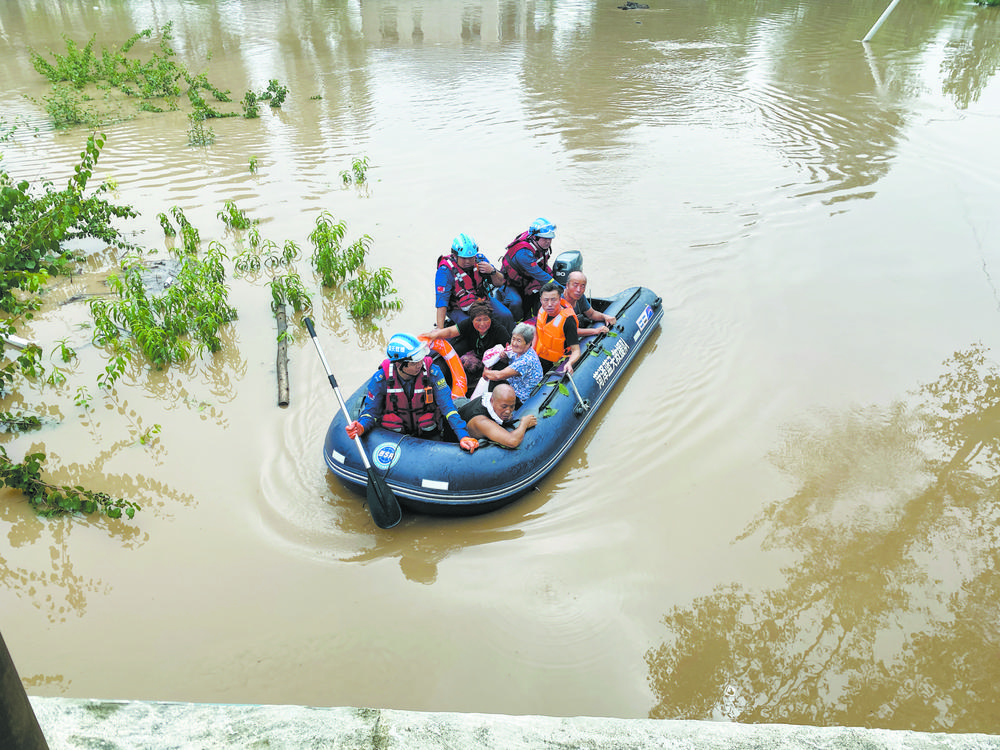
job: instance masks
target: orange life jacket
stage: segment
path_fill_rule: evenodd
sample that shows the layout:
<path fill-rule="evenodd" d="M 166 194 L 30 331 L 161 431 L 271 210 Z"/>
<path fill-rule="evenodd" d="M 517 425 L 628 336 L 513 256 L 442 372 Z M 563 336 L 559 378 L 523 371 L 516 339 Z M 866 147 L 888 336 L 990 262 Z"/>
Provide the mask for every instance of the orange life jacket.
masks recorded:
<path fill-rule="evenodd" d="M 432 431 L 440 427 L 439 414 L 436 404 L 430 369 L 432 364 L 432 358 L 428 356 L 423 359 L 423 366 L 414 381 L 412 395 L 408 398 L 404 389 L 404 382 L 399 378 L 397 369 L 388 358 L 382 362 L 382 370 L 386 380 L 386 389 L 385 406 L 381 424 L 386 429 L 406 434 L 419 436 L 423 432 Z"/>
<path fill-rule="evenodd" d="M 558 313 L 550 320 L 545 310 L 541 309 L 536 319 L 536 334 L 534 344 L 534 348 L 540 359 L 552 362 L 559 360 L 567 351 L 563 329 L 564 322 L 570 317 L 578 321 L 573 309 L 560 298 L 560 305 Z"/>

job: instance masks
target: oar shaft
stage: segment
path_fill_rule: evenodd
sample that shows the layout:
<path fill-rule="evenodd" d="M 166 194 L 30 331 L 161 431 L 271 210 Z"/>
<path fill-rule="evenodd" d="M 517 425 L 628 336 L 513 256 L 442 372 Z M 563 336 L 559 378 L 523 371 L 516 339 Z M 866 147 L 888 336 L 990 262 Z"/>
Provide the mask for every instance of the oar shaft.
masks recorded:
<path fill-rule="evenodd" d="M 340 391 L 338 384 L 320 345 L 311 319 L 305 317 L 304 322 L 312 340 L 338 401 L 345 418 L 349 424 L 352 420 L 345 401 Z M 356 436 L 353 441 L 357 447 L 358 451 L 366 470 L 371 468 L 371 466 L 364 448 L 359 436 Z"/>
<path fill-rule="evenodd" d="M 900 0 L 893 0 L 884 11 L 869 31 L 862 40 L 862 42 L 869 42 L 897 5 Z"/>
<path fill-rule="evenodd" d="M 402 516 L 401 508 L 397 500 L 383 478 L 376 473 L 368 459 L 360 435 L 355 435 L 353 439 L 366 470 L 368 478 L 366 486 L 369 510 L 376 525 L 383 529 L 391 528 L 398 524 Z M 306 316 L 303 321 L 312 339 L 347 422 L 351 423 L 351 417 L 345 401 L 341 394 L 335 378 L 318 341 L 312 320 Z"/>

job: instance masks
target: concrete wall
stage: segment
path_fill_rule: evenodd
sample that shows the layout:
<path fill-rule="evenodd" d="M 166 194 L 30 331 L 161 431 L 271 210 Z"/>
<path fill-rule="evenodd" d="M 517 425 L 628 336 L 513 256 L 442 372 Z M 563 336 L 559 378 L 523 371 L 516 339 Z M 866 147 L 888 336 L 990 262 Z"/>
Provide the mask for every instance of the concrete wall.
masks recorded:
<path fill-rule="evenodd" d="M 376 709 L 197 704 L 31 697 L 30 701 L 51 750 L 91 749 L 122 750 L 295 748 L 382 749 L 516 750 L 541 748 L 608 749 L 735 750 L 1000 750 L 1000 735 L 932 734 L 898 731 L 682 721 L 631 720 L 583 717 L 569 718 L 446 713 L 424 713 Z"/>
<path fill-rule="evenodd" d="M 46 742 L 40 730 L 31 705 L 2 636 L 0 636 L 0 747 L 5 749 L 9 747 L 19 750 L 46 750 Z"/>

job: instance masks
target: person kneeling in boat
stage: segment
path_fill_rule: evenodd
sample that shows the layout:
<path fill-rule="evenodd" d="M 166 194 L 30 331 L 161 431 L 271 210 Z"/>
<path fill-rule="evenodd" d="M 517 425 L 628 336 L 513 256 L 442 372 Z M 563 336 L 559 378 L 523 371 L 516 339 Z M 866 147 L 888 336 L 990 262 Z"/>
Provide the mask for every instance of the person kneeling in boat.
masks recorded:
<path fill-rule="evenodd" d="M 562 298 L 562 291 L 557 282 L 552 281 L 542 287 L 540 295 L 540 310 L 536 320 L 536 333 L 534 347 L 545 373 L 549 371 L 555 363 L 565 355 L 569 355 L 563 371 L 572 374 L 574 363 L 579 359 L 581 352 L 579 343 L 577 318 L 573 310 Z"/>
<path fill-rule="evenodd" d="M 610 326 L 615 324 L 617 319 L 613 316 L 607 315 L 594 309 L 585 294 L 587 282 L 587 278 L 582 271 L 571 271 L 567 278 L 566 287 L 563 293 L 563 301 L 572 307 L 578 319 L 578 336 L 582 338 L 608 332 Z M 594 327 L 582 327 L 585 321 L 595 323 Z"/>
<path fill-rule="evenodd" d="M 477 301 L 472 304 L 468 311 L 468 317 L 451 326 L 432 330 L 420 335 L 428 339 L 445 339 L 452 340 L 452 344 L 466 374 L 469 389 L 474 389 L 478 383 L 484 367 L 483 358 L 486 351 L 500 345 L 506 345 L 510 336 L 508 330 L 501 324 L 494 321 L 492 309 L 488 303 Z"/>
<path fill-rule="evenodd" d="M 387 346 L 387 358 L 370 379 L 359 417 L 346 426 L 346 432 L 353 439 L 363 434 L 377 424 L 388 430 L 419 437 L 439 440 L 443 438 L 445 418 L 457 438 L 462 449 L 471 453 L 479 446 L 477 440 L 470 436 L 465 420 L 458 414 L 442 371 L 431 359 L 427 345 L 410 334 L 398 333 L 392 336 Z"/>
<path fill-rule="evenodd" d="M 523 441 L 526 431 L 537 424 L 537 418 L 530 414 L 522 417 L 515 428 L 512 419 L 515 410 L 516 396 L 513 387 L 505 383 L 501 383 L 480 398 L 473 399 L 459 408 L 460 415 L 466 420 L 469 432 L 474 438 L 487 439 L 509 448 L 517 448 Z"/>

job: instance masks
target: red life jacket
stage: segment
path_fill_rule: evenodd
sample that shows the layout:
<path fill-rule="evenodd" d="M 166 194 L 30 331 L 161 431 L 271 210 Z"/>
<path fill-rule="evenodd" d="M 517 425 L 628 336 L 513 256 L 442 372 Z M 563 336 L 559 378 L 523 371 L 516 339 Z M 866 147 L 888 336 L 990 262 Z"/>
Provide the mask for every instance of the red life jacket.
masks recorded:
<path fill-rule="evenodd" d="M 458 266 L 451 254 L 439 256 L 438 267 L 444 265 L 451 271 L 453 278 L 453 287 L 451 293 L 451 298 L 457 308 L 465 312 L 479 297 L 484 299 L 488 296 L 485 291 L 485 278 L 480 274 L 476 265 L 471 269 L 471 273 Z"/>
<path fill-rule="evenodd" d="M 501 270 L 507 283 L 520 290 L 522 294 L 531 294 L 537 292 L 544 283 L 536 279 L 522 275 L 513 264 L 512 260 L 515 254 L 522 249 L 529 249 L 541 268 L 552 277 L 553 273 L 547 262 L 552 249 L 542 250 L 530 240 L 530 231 L 525 231 L 507 246 L 505 254 L 501 260 Z"/>
<path fill-rule="evenodd" d="M 534 344 L 534 348 L 540 359 L 550 362 L 557 362 L 567 351 L 563 327 L 564 321 L 570 317 L 578 320 L 572 308 L 560 298 L 560 306 L 556 315 L 550 320 L 544 309 L 540 310 L 536 320 L 536 334 Z"/>
<path fill-rule="evenodd" d="M 414 381 L 412 395 L 408 399 L 404 387 L 404 382 L 398 376 L 397 370 L 388 359 L 383 361 L 382 370 L 386 380 L 386 392 L 384 412 L 380 424 L 388 430 L 418 436 L 424 432 L 432 431 L 440 427 L 439 415 L 432 385 L 431 367 L 432 358 L 428 356 L 423 359 L 423 366 Z"/>

